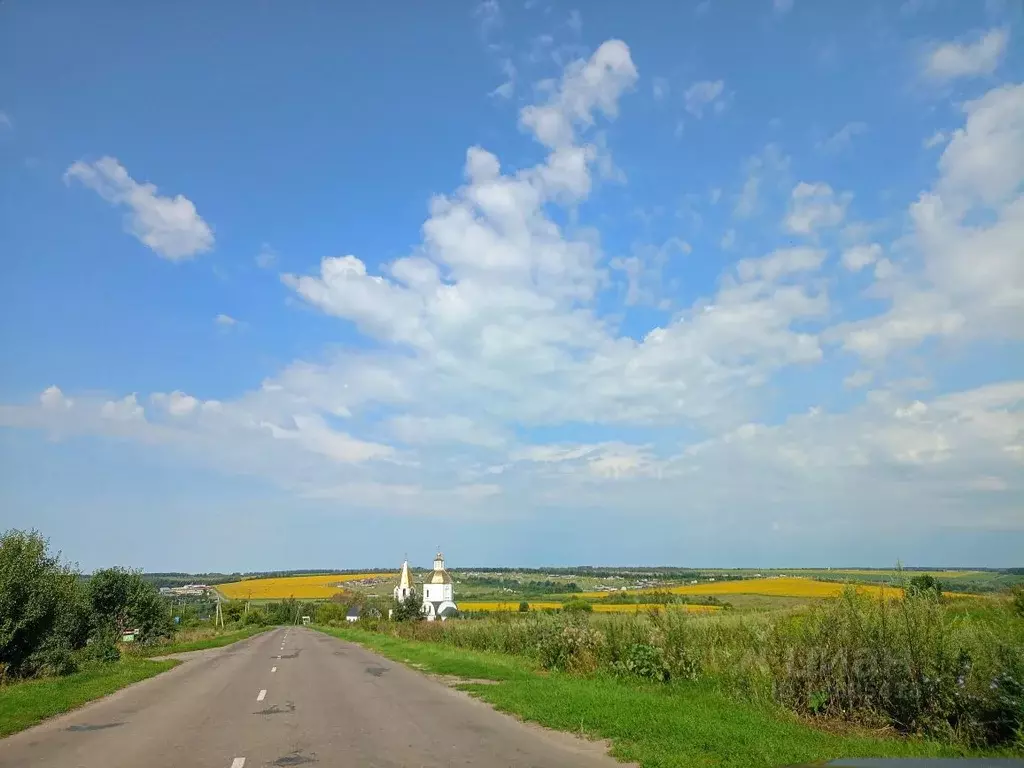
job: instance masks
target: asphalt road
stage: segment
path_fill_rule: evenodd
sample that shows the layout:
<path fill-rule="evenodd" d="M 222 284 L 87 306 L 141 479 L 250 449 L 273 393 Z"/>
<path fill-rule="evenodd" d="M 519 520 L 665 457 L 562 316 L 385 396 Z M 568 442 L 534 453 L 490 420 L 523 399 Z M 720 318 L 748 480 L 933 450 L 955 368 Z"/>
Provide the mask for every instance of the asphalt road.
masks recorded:
<path fill-rule="evenodd" d="M 407 768 L 460 766 L 590 768 L 622 766 L 604 754 L 603 746 L 521 723 L 428 677 L 355 646 L 303 627 L 274 630 L 221 649 L 198 652 L 177 668 L 60 717 L 0 741 L 0 768 L 256 768 L 268 766 Z"/>

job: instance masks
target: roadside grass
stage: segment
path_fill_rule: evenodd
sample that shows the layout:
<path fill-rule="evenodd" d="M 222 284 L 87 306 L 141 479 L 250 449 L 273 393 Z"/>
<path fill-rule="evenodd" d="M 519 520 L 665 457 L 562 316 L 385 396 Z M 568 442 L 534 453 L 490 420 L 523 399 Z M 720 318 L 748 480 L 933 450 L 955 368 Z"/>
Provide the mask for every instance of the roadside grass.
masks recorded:
<path fill-rule="evenodd" d="M 533 679 L 541 674 L 538 664 L 527 658 L 482 651 L 458 650 L 429 643 L 409 641 L 385 635 L 347 627 L 343 628 L 314 626 L 316 630 L 338 638 L 358 643 L 390 659 L 406 663 L 436 674 L 448 675 L 469 679 L 481 679 L 499 681 L 519 681 Z"/>
<path fill-rule="evenodd" d="M 171 660 L 153 661 L 125 656 L 117 663 L 98 665 L 67 676 L 25 681 L 0 686 L 0 738 L 29 727 L 47 718 L 73 710 L 92 700 L 105 696 L 119 689 L 154 676 L 176 666 L 179 662 Z"/>
<path fill-rule="evenodd" d="M 560 673 L 544 673 L 528 659 L 489 652 L 475 652 L 418 641 L 406 640 L 354 628 L 313 627 L 332 636 L 360 644 L 388 658 L 437 674 L 498 681 L 498 685 L 466 684 L 459 687 L 504 712 L 555 729 L 612 741 L 611 754 L 621 761 L 635 761 L 645 768 L 705 767 L 710 768 L 766 768 L 847 757 L 955 757 L 970 754 L 1012 754 L 1008 752 L 975 753 L 924 739 L 873 735 L 848 728 L 838 733 L 814 728 L 781 709 L 737 702 L 716 691 L 712 683 L 675 682 L 670 685 L 638 682 L 600 675 L 584 677 Z"/>
<path fill-rule="evenodd" d="M 169 643 L 134 647 L 130 646 L 122 646 L 126 655 L 144 658 L 200 650 L 222 647 L 267 631 L 271 627 L 251 626 L 235 630 L 212 633 L 206 632 L 188 635 L 183 639 L 177 639 Z"/>

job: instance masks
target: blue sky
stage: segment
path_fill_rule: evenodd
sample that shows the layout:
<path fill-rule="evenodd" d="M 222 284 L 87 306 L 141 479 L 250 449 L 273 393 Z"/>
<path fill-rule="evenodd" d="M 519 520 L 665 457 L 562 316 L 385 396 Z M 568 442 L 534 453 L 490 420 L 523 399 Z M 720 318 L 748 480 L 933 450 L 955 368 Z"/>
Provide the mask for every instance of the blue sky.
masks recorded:
<path fill-rule="evenodd" d="M 427 5 L 257 4 L 243 12 L 202 2 L 124 10 L 123 5 L 11 2 L 0 5 L 0 370 L 0 527 L 37 527 L 83 568 L 118 563 L 161 571 L 386 566 L 404 556 L 426 563 L 437 544 L 458 564 L 875 565 L 1018 565 L 1024 542 L 1024 32 L 1018 3 L 927 0 L 847 4 L 776 0 L 651 3 L 642 14 L 616 3 L 480 2 Z"/>

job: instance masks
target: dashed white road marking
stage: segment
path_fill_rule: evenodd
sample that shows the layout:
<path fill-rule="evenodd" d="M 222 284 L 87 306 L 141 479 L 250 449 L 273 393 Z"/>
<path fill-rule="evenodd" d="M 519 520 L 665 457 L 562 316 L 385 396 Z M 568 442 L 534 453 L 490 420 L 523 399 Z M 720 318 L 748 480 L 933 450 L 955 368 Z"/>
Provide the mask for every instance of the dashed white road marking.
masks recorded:
<path fill-rule="evenodd" d="M 244 768 L 246 758 L 242 757 L 235 757 L 232 762 L 231 768 Z"/>
<path fill-rule="evenodd" d="M 274 665 L 271 670 L 271 673 L 276 673 L 277 669 L 276 665 L 275 667 Z"/>
<path fill-rule="evenodd" d="M 267 692 L 267 690 L 265 689 L 261 689 L 257 697 L 257 701 L 259 702 L 264 700 L 266 696 Z"/>

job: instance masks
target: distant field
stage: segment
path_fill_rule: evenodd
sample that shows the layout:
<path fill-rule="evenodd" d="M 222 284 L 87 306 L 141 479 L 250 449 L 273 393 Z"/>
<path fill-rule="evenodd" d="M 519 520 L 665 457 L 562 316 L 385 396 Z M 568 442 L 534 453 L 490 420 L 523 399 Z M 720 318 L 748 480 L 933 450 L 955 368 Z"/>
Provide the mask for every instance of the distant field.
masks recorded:
<path fill-rule="evenodd" d="M 326 599 L 345 588 L 346 583 L 373 580 L 385 583 L 397 580 L 398 574 L 366 573 L 362 574 L 327 574 L 255 579 L 250 579 L 218 585 L 216 590 L 229 599 L 252 599 L 256 600 L 293 598 L 300 599 Z"/>
<path fill-rule="evenodd" d="M 746 594 L 780 597 L 826 598 L 839 596 L 845 587 L 842 583 L 820 581 L 803 577 L 778 577 L 772 578 L 730 580 L 643 590 L 636 590 L 640 594 L 654 592 L 666 592 L 683 595 L 701 595 L 722 596 Z M 875 596 L 887 595 L 892 596 L 902 596 L 902 589 L 868 584 L 854 585 L 859 593 Z M 607 592 L 586 592 L 576 596 L 583 598 L 600 598 L 606 596 Z"/>
<path fill-rule="evenodd" d="M 608 604 L 594 603 L 593 612 L 606 613 L 639 613 L 651 610 L 661 610 L 667 607 L 661 604 Z M 466 611 L 483 611 L 488 612 L 509 611 L 514 612 L 518 610 L 519 602 L 482 602 L 459 602 L 460 609 Z M 681 604 L 671 604 L 669 609 L 698 613 L 711 613 L 721 610 L 721 606 L 716 606 Z M 531 610 L 561 609 L 564 605 L 560 602 L 542 601 L 527 601 Z"/>

